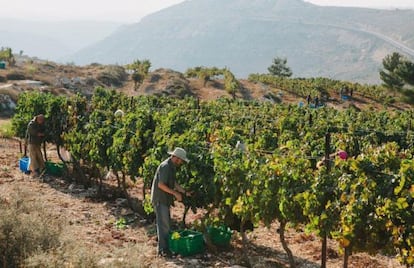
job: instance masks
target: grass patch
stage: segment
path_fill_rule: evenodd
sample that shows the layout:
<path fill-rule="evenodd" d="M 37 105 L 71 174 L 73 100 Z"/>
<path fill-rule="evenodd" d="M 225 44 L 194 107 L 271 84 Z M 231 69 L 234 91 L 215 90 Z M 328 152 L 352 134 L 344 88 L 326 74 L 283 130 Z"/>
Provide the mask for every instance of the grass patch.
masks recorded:
<path fill-rule="evenodd" d="M 121 246 L 113 246 L 93 250 L 86 240 L 80 239 L 66 219 L 59 216 L 53 211 L 49 209 L 46 204 L 39 200 L 35 193 L 15 187 L 10 195 L 0 192 L 0 267 L 35 267 L 52 268 L 59 267 L 118 268 L 165 267 L 165 261 L 155 256 L 155 247 L 147 242 L 150 238 L 139 236 L 143 240 L 138 243 L 125 243 Z"/>
<path fill-rule="evenodd" d="M 0 137 L 3 138 L 12 138 L 14 135 L 14 133 L 12 129 L 12 125 L 11 120 L 8 120 L 4 121 L 0 121 Z"/>
<path fill-rule="evenodd" d="M 38 251 L 46 251 L 59 245 L 59 236 L 61 232 L 61 225 L 47 213 L 40 203 L 33 201 L 29 194 L 16 189 L 15 194 L 8 199 L 0 198 L 0 210 L 2 214 L 0 218 L 0 266 L 5 267 L 21 267 L 26 258 Z"/>
<path fill-rule="evenodd" d="M 0 209 L 1 213 L 0 222 L 0 267 L 98 267 L 98 258 L 93 252 L 73 236 L 67 234 L 68 226 L 60 219 L 48 211 L 46 207 L 38 201 L 32 192 L 25 192 L 16 188 L 11 196 L 7 198 L 0 196 Z"/>

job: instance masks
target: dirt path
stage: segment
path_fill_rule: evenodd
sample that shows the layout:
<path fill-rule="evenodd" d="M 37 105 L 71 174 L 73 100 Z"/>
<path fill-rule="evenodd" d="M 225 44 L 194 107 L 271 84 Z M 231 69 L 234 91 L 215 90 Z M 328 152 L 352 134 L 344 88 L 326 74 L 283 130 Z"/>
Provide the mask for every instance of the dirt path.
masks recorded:
<path fill-rule="evenodd" d="M 2 139 L 0 145 L 0 198 L 6 199 L 11 198 L 17 192 L 25 192 L 34 200 L 41 202 L 55 217 L 62 221 L 67 235 L 78 241 L 80 247 L 85 248 L 98 259 L 98 263 L 103 267 L 143 267 L 133 265 L 134 261 L 146 267 L 233 267 L 237 264 L 242 266 L 245 255 L 241 249 L 241 239 L 238 233 L 234 235 L 229 249 L 222 250 L 214 254 L 208 251 L 204 254 L 191 257 L 166 260 L 156 257 L 156 248 L 155 227 L 154 223 L 146 221 L 142 216 L 134 213 L 127 207 L 124 199 L 100 200 L 95 198 L 96 188 L 85 189 L 78 185 L 72 184 L 60 178 L 46 176 L 44 180 L 35 179 L 20 172 L 18 167 L 19 147 L 17 142 L 10 140 Z M 250 242 L 247 253 L 250 263 L 255 267 L 288 267 L 286 255 L 279 241 L 276 231 L 278 224 L 273 224 L 270 229 L 261 226 L 247 235 Z M 319 267 L 320 259 L 320 249 L 321 243 L 317 237 L 293 230 L 289 230 L 286 237 L 290 247 L 296 257 L 299 268 L 309 267 L 314 268 Z M 372 257 L 365 254 L 356 254 L 351 257 L 349 267 L 380 268 L 403 268 L 393 259 L 381 256 Z M 330 240 L 328 267 L 333 268 L 342 267 L 342 260 L 335 243 Z M 181 220 L 183 205 L 179 205 L 173 209 L 173 217 L 177 220 Z M 130 224 L 117 229 L 117 223 L 121 216 L 131 220 Z M 190 214 L 188 219 L 189 223 L 197 216 Z M 133 188 L 134 194 L 139 193 L 141 189 Z"/>

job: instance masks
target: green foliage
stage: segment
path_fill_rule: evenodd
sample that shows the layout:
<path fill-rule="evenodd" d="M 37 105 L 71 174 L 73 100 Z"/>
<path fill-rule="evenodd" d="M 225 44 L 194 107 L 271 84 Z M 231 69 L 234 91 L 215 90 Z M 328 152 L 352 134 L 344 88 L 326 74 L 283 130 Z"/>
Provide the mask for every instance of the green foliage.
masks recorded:
<path fill-rule="evenodd" d="M 209 218 L 213 211 L 219 211 L 220 220 L 225 221 L 228 216 L 238 216 L 243 224 L 247 222 L 270 224 L 274 221 L 306 226 L 307 231 L 337 239 L 343 248 L 375 253 L 384 251 L 399 255 L 403 263 L 411 264 L 413 237 L 413 215 L 412 164 L 414 134 L 411 125 L 414 111 L 358 111 L 351 109 L 340 111 L 328 108 L 314 109 L 303 107 L 223 99 L 209 102 L 200 102 L 192 98 L 181 100 L 163 97 L 144 96 L 131 98 L 111 90 L 97 88 L 90 102 L 79 95 L 65 101 L 54 96 L 41 94 L 23 95 L 13 122 L 18 130 L 22 121 L 25 126 L 32 115 L 41 112 L 48 114 L 58 113 L 57 107 L 64 107 L 64 115 L 48 118 L 57 121 L 53 128 L 58 134 L 62 129 L 62 141 L 76 160 L 91 168 L 96 168 L 101 174 L 110 169 L 124 178 L 142 176 L 146 189 L 150 186 L 156 169 L 160 162 L 168 157 L 167 152 L 178 146 L 185 148 L 191 161 L 178 170 L 177 181 L 195 194 L 184 201 L 186 208 L 204 208 Z M 254 79 L 282 85 L 304 93 L 311 89 L 322 93 L 326 88 L 343 86 L 337 82 L 327 79 L 290 79 L 258 74 Z M 316 170 L 316 162 L 322 158 L 326 149 L 332 152 L 342 149 L 348 152 L 350 160 L 331 159 L 331 169 L 324 167 Z M 331 133 L 331 144 L 325 149 L 325 135 Z M 122 116 L 115 116 L 116 110 L 123 110 Z M 246 146 L 236 147 L 240 142 Z"/>
<path fill-rule="evenodd" d="M 387 55 L 383 60 L 383 68 L 380 72 L 380 76 L 385 86 L 393 91 L 401 91 L 406 83 L 407 84 L 413 86 L 414 84 L 414 64 L 406 58 L 400 54 L 395 52 L 390 55 Z"/>
<path fill-rule="evenodd" d="M 118 87 L 122 85 L 126 80 L 128 76 L 126 72 L 125 71 L 124 67 L 115 65 L 110 65 L 105 67 L 105 68 L 102 72 L 98 74 L 97 79 L 101 82 L 106 86 L 114 86 Z"/>
<path fill-rule="evenodd" d="M 412 86 L 414 86 L 414 63 L 405 59 L 399 65 L 396 70 L 397 75 L 402 78 L 404 82 Z"/>
<path fill-rule="evenodd" d="M 240 85 L 238 81 L 235 77 L 228 69 L 224 69 L 223 74 L 224 72 L 224 77 L 225 89 L 228 93 L 232 95 L 233 99 L 235 98 L 236 93 L 240 87 Z"/>
<path fill-rule="evenodd" d="M 22 80 L 26 79 L 26 77 L 23 73 L 17 72 L 11 72 L 6 75 L 6 79 L 9 80 Z"/>
<path fill-rule="evenodd" d="M 384 67 L 384 69 L 380 71 L 380 75 L 381 79 L 384 83 L 384 86 L 388 88 L 390 90 L 395 92 L 396 91 L 400 91 L 404 85 L 404 82 L 396 73 L 397 68 L 401 61 L 402 56 L 395 52 L 391 55 L 389 55 L 385 57 L 382 61 L 382 63 Z"/>
<path fill-rule="evenodd" d="M 127 65 L 125 69 L 131 70 L 133 71 L 132 78 L 134 82 L 134 86 L 135 90 L 139 87 L 137 86 L 142 83 L 145 78 L 148 74 L 151 64 L 149 60 L 145 60 L 141 61 L 140 60 L 136 60 L 132 63 Z"/>
<path fill-rule="evenodd" d="M 14 56 L 12 52 L 12 49 L 8 47 L 4 48 L 2 47 L 0 51 L 0 60 L 3 60 L 7 62 L 10 66 L 14 66 L 15 64 L 15 60 Z"/>
<path fill-rule="evenodd" d="M 290 67 L 287 66 L 287 59 L 285 58 L 281 58 L 277 57 L 273 59 L 272 65 L 268 67 L 268 70 L 271 75 L 279 77 L 288 77 L 292 76 L 292 72 L 290 68 Z"/>
<path fill-rule="evenodd" d="M 27 92 L 20 95 L 19 98 L 16 109 L 15 114 L 12 119 L 12 123 L 13 129 L 15 136 L 21 138 L 25 138 L 27 127 L 28 124 L 33 117 L 39 114 L 44 114 L 47 119 L 46 108 L 45 104 L 49 98 L 53 98 L 51 94 L 46 94 L 38 92 Z"/>
<path fill-rule="evenodd" d="M 125 218 L 122 217 L 118 219 L 115 223 L 116 228 L 119 229 L 125 229 L 127 225 L 127 223 L 125 219 Z"/>
<path fill-rule="evenodd" d="M 266 74 L 250 74 L 248 79 L 252 82 L 259 82 L 294 94 L 304 98 L 308 95 L 315 96 L 322 96 L 329 97 L 329 92 L 334 91 L 339 93 L 342 88 L 346 88 L 353 89 L 353 92 L 361 94 L 362 96 L 371 98 L 380 102 L 385 102 L 385 101 L 389 95 L 387 89 L 381 86 L 373 85 L 362 85 L 358 83 L 353 83 L 319 77 L 315 78 L 292 78 L 278 77 Z"/>
<path fill-rule="evenodd" d="M 25 138 L 28 124 L 33 117 L 39 114 L 45 114 L 45 124 L 46 132 L 45 141 L 58 145 L 63 145 L 62 136 L 66 128 L 68 118 L 67 105 L 67 101 L 65 97 L 61 97 L 55 96 L 49 93 L 31 92 L 25 92 L 19 96 L 19 100 L 17 105 L 15 114 L 12 120 L 13 131 L 16 137 Z"/>
<path fill-rule="evenodd" d="M 8 121 L 1 124 L 0 125 L 0 137 L 3 138 L 10 138 L 14 136 L 13 129 L 12 130 L 12 125 L 11 121 Z"/>
<path fill-rule="evenodd" d="M 204 87 L 207 83 L 209 81 L 215 77 L 219 76 L 224 74 L 225 70 L 224 69 L 220 69 L 216 67 L 209 68 L 205 67 L 198 66 L 198 67 L 188 69 L 185 74 L 187 78 L 188 77 L 193 78 L 191 77 L 196 77 L 203 81 L 203 83 Z"/>
<path fill-rule="evenodd" d="M 219 69 L 215 67 L 210 68 L 202 67 L 189 68 L 185 73 L 186 77 L 197 77 L 203 81 L 204 87 L 210 80 L 220 76 L 224 76 L 224 85 L 225 89 L 234 99 L 236 94 L 240 87 L 240 84 L 234 75 L 230 70 L 226 68 L 222 69 Z"/>
<path fill-rule="evenodd" d="M 59 247 L 59 238 L 61 230 L 58 222 L 45 211 L 41 204 L 35 200 L 28 198 L 26 193 L 16 191 L 10 199 L 0 199 L 0 208 L 2 215 L 0 218 L 0 258 L 3 267 L 22 267 L 25 259 L 34 254 L 41 251 L 45 252 L 55 247 Z"/>

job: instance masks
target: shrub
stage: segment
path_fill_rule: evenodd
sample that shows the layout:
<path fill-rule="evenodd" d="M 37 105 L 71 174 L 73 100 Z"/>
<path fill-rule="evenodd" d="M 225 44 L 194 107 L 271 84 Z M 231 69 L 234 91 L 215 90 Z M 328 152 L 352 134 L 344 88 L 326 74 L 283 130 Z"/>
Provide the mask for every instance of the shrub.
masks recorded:
<path fill-rule="evenodd" d="M 93 268 L 98 267 L 97 262 L 97 258 L 94 253 L 94 252 L 82 245 L 75 241 L 70 239 L 64 242 L 62 242 L 62 246 L 52 249 L 46 252 L 39 252 L 33 255 L 25 260 L 25 267 L 40 267 L 44 268 L 67 267 L 84 267 Z"/>
<path fill-rule="evenodd" d="M 13 133 L 11 121 L 8 121 L 0 125 L 0 138 L 12 138 L 14 133 Z M 0 113 L 1 111 L 1 105 L 0 107 Z"/>
<path fill-rule="evenodd" d="M 187 84 L 181 80 L 177 79 L 174 79 L 174 80 L 166 85 L 166 89 L 164 91 L 165 94 L 171 96 L 175 96 L 180 98 L 184 98 L 186 96 L 191 96 L 194 94 L 193 93 Z"/>
<path fill-rule="evenodd" d="M 24 74 L 17 72 L 13 72 L 6 75 L 7 80 L 25 80 L 26 78 Z"/>
<path fill-rule="evenodd" d="M 28 76 L 33 76 L 38 70 L 38 68 L 34 65 L 29 65 L 27 66 L 26 67 L 26 72 L 30 75 Z"/>
<path fill-rule="evenodd" d="M 110 65 L 112 66 L 108 66 L 98 75 L 97 80 L 98 80 L 107 86 L 122 86 L 123 82 L 127 81 L 128 75 L 123 67 L 114 65 Z"/>
<path fill-rule="evenodd" d="M 16 195 L 9 199 L 0 199 L 0 210 L 2 214 L 0 218 L 0 266 L 5 267 L 20 267 L 26 258 L 38 251 L 46 251 L 59 245 L 59 236 L 61 232 L 60 224 L 53 219 L 40 205 L 39 203 L 34 201 L 25 193 L 16 190 Z"/>
<path fill-rule="evenodd" d="M 162 259 L 154 259 L 154 247 L 145 243 L 134 244 L 130 243 L 124 244 L 124 246 L 120 248 L 113 248 L 110 253 L 108 252 L 96 252 L 92 251 L 69 233 L 65 234 L 68 238 L 62 239 L 62 246 L 53 249 L 46 252 L 40 252 L 25 260 L 25 267 L 41 267 L 45 268 L 64 267 L 85 267 L 92 268 L 96 267 L 107 268 L 119 267 L 126 268 L 157 267 L 164 267 Z"/>

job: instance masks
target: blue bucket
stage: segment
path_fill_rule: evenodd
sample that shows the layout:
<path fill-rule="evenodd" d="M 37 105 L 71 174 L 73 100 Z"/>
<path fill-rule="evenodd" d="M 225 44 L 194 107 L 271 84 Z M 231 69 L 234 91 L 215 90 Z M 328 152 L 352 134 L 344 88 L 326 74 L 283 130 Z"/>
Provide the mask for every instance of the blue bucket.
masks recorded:
<path fill-rule="evenodd" d="M 28 157 L 22 157 L 19 161 L 19 168 L 22 172 L 26 173 L 30 172 L 29 165 L 30 167 L 30 158 Z"/>

